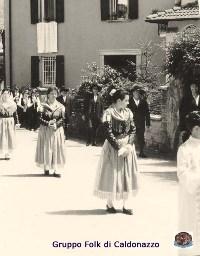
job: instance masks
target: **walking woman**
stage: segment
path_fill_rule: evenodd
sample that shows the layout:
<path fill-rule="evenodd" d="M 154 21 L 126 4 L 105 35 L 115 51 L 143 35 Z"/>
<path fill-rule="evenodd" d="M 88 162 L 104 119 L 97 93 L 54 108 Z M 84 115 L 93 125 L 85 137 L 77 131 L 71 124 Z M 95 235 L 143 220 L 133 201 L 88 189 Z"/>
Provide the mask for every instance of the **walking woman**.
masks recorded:
<path fill-rule="evenodd" d="M 14 149 L 15 141 L 15 121 L 14 117 L 16 117 L 16 114 L 17 106 L 12 97 L 7 89 L 4 89 L 0 97 L 0 153 L 5 157 L 5 161 L 10 159 L 10 155 L 13 149 Z"/>
<path fill-rule="evenodd" d="M 37 165 L 44 168 L 44 174 L 48 176 L 52 170 L 54 177 L 60 177 L 61 175 L 57 173 L 57 168 L 64 166 L 65 162 L 65 155 L 64 148 L 65 138 L 63 126 L 64 124 L 65 110 L 63 105 L 56 100 L 58 93 L 58 89 L 55 87 L 49 87 L 47 93 L 47 103 L 41 104 L 39 111 L 40 119 L 39 117 L 40 122 L 40 126 L 38 136 L 37 146 L 36 153 L 36 161 Z"/>
<path fill-rule="evenodd" d="M 103 118 L 103 123 L 105 130 L 106 139 L 103 146 L 101 156 L 99 162 L 96 181 L 94 194 L 101 199 L 107 199 L 107 213 L 116 213 L 116 210 L 114 206 L 114 200 L 123 200 L 123 214 L 133 215 L 132 209 L 127 209 L 127 200 L 130 194 L 134 194 L 137 190 L 137 161 L 134 143 L 135 129 L 132 112 L 127 107 L 129 100 L 129 96 L 128 92 L 121 90 L 115 90 L 112 96 L 113 100 L 112 106 L 105 111 Z"/>

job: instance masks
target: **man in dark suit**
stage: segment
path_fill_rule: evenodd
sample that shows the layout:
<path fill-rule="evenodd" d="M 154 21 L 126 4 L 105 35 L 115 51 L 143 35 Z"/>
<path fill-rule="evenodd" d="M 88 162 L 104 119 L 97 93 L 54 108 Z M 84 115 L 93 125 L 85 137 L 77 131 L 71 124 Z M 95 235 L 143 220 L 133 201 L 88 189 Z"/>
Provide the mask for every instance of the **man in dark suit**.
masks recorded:
<path fill-rule="evenodd" d="M 146 97 L 141 96 L 140 93 L 140 87 L 136 85 L 132 88 L 130 100 L 129 107 L 133 113 L 135 125 L 136 127 L 136 134 L 137 142 L 139 146 L 140 154 L 139 152 L 139 157 L 144 158 L 147 156 L 144 153 L 145 140 L 144 136 L 145 130 L 146 127 L 150 128 L 150 113 L 148 104 L 145 98 Z"/>
<path fill-rule="evenodd" d="M 88 101 L 88 103 L 86 109 L 86 121 L 88 126 L 87 139 L 86 145 L 89 146 L 91 143 L 94 147 L 95 146 L 97 145 L 96 141 L 97 137 L 97 133 L 99 126 L 100 126 L 103 113 L 103 105 L 101 96 L 99 94 L 99 87 L 96 85 L 94 85 L 92 89 L 92 93 Z"/>
<path fill-rule="evenodd" d="M 180 104 L 179 111 L 179 120 L 180 138 L 180 143 L 184 142 L 189 138 L 190 134 L 187 129 L 185 121 L 186 115 L 193 111 L 200 111 L 200 94 L 199 87 L 196 83 L 192 83 L 190 86 L 190 90 L 189 94 L 184 96 Z"/>
<path fill-rule="evenodd" d="M 64 105 L 65 109 L 65 138 L 68 139 L 68 129 L 71 115 L 72 111 L 72 99 L 69 94 L 69 89 L 68 89 L 64 87 L 62 87 L 60 91 L 61 96 L 58 96 L 57 100 L 62 104 Z"/>

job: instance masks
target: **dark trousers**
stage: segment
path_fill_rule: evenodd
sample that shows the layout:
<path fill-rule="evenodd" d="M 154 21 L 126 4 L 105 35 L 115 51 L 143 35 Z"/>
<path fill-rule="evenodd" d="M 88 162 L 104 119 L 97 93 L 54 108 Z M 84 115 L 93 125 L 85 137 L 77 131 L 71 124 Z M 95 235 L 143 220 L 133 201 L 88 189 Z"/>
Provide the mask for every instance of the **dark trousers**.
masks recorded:
<path fill-rule="evenodd" d="M 145 144 L 145 140 L 144 136 L 145 130 L 144 128 L 136 127 L 136 133 L 137 145 L 138 143 L 140 153 L 143 153 L 144 148 Z"/>
<path fill-rule="evenodd" d="M 35 130 L 39 128 L 39 124 L 38 113 L 36 108 L 33 107 L 35 106 L 32 106 L 28 108 L 27 111 L 27 116 L 26 114 L 27 122 L 27 127 L 25 128 L 32 130 L 32 129 Z"/>
<path fill-rule="evenodd" d="M 98 118 L 94 116 L 95 117 L 91 117 L 91 120 L 90 118 L 88 127 L 87 136 L 87 143 L 89 144 L 93 143 L 91 144 L 96 144 L 97 136 L 97 132 L 100 125 L 100 122 Z"/>

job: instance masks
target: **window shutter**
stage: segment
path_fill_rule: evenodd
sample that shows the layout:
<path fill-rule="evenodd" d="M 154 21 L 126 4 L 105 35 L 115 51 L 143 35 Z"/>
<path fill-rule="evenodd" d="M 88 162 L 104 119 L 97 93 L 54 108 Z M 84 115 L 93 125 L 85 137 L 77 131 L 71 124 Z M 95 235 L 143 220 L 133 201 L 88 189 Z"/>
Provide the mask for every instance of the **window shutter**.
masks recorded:
<path fill-rule="evenodd" d="M 65 82 L 64 69 L 64 56 L 62 55 L 57 55 L 56 58 L 56 85 L 59 89 L 60 88 L 63 86 L 64 86 Z"/>
<path fill-rule="evenodd" d="M 138 18 L 138 14 L 139 10 L 138 11 L 139 7 L 138 4 L 138 0 L 129 0 L 129 19 L 136 19 Z"/>
<path fill-rule="evenodd" d="M 30 4 L 31 8 L 31 24 L 35 24 L 38 23 L 38 0 L 31 0 Z"/>
<path fill-rule="evenodd" d="M 31 56 L 31 86 L 34 88 L 40 85 L 38 84 L 40 83 L 39 80 L 39 57 L 37 56 Z"/>
<path fill-rule="evenodd" d="M 56 19 L 57 23 L 63 23 L 64 21 L 64 0 L 56 0 Z"/>
<path fill-rule="evenodd" d="M 109 20 L 110 16 L 109 14 L 110 10 L 109 2 L 111 1 L 108 0 L 101 0 L 101 19 L 102 21 L 107 20 Z"/>

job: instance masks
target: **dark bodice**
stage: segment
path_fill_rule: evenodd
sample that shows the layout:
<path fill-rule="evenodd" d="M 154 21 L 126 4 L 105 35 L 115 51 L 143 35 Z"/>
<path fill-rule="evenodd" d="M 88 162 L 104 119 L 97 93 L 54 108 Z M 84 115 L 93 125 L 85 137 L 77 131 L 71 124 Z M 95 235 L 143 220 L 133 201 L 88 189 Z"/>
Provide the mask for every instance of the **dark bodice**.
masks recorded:
<path fill-rule="evenodd" d="M 42 109 L 40 110 L 39 111 L 40 118 L 39 119 L 41 124 L 45 126 L 47 126 L 49 125 L 49 121 L 54 120 L 56 120 L 57 129 L 58 128 L 64 125 L 65 111 L 64 106 L 60 103 L 56 102 L 58 103 L 52 108 L 47 104 L 42 105 Z"/>
<path fill-rule="evenodd" d="M 113 108 L 110 108 L 105 111 L 103 119 L 104 127 L 106 138 L 114 148 L 118 150 L 120 147 L 119 142 L 118 144 L 118 139 L 124 137 L 129 136 L 129 139 L 128 143 L 133 144 L 136 130 L 135 125 L 133 119 L 133 115 L 129 108 L 124 109 L 123 118 L 118 117 Z"/>
<path fill-rule="evenodd" d="M 129 120 L 123 120 L 125 121 L 118 120 L 112 117 L 111 119 L 111 123 L 110 126 L 111 124 L 113 134 L 117 137 L 121 135 L 126 135 L 124 136 L 128 135 L 131 128 L 131 122 L 130 118 Z"/>

